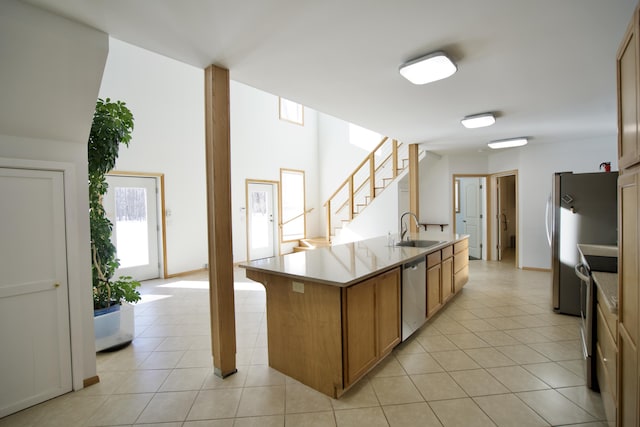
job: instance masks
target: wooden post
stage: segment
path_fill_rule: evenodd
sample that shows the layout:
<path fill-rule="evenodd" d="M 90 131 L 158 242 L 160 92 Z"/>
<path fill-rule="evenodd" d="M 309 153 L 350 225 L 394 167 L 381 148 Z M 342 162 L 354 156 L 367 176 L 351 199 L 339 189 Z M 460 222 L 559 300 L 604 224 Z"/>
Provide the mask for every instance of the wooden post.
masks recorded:
<path fill-rule="evenodd" d="M 210 300 L 212 351 L 214 363 L 214 374 L 223 378 L 236 372 L 236 348 L 232 246 L 230 156 L 229 70 L 212 65 L 205 69 L 205 124 L 207 200 Z"/>
<path fill-rule="evenodd" d="M 398 142 L 395 138 L 392 141 L 392 161 L 393 167 L 392 176 L 395 180 L 398 174 Z"/>
<path fill-rule="evenodd" d="M 376 152 L 373 152 L 369 154 L 369 174 L 370 180 L 369 184 L 370 190 L 369 188 L 370 196 L 370 203 L 375 197 L 375 160 L 374 153 Z"/>
<path fill-rule="evenodd" d="M 419 165 L 418 150 L 419 146 L 416 144 L 411 144 L 408 146 L 409 162 L 409 191 L 410 211 L 414 213 L 420 219 L 419 204 Z M 415 221 L 409 221 L 409 223 L 414 225 L 408 227 L 413 232 L 418 232 L 418 227 Z"/>
<path fill-rule="evenodd" d="M 332 233 L 331 232 L 332 228 L 331 219 L 331 199 L 329 199 L 326 204 L 327 209 L 326 210 L 327 219 L 326 224 L 326 240 L 330 242 Z"/>
<path fill-rule="evenodd" d="M 349 178 L 348 193 L 349 191 L 349 213 L 348 217 L 349 221 L 353 220 L 354 216 L 354 175 L 351 175 Z"/>

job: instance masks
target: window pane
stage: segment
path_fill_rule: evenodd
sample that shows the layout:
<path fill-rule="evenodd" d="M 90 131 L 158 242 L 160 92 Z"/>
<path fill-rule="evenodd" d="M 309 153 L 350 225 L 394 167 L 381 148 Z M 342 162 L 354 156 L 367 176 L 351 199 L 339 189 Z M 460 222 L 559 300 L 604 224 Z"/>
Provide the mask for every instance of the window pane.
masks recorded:
<path fill-rule="evenodd" d="M 251 249 L 259 249 L 269 247 L 269 224 L 267 200 L 267 193 L 262 191 L 255 191 L 251 193 L 251 208 L 250 212 L 251 216 Z"/>
<path fill-rule="evenodd" d="M 279 98 L 279 103 L 280 119 L 289 121 L 300 125 L 304 125 L 304 113 L 302 105 L 286 99 L 284 98 Z"/>
<path fill-rule="evenodd" d="M 147 196 L 145 188 L 131 188 L 115 187 L 116 233 L 116 246 L 117 256 L 120 261 L 120 268 L 124 268 L 141 265 L 147 265 L 149 261 L 147 207 Z"/>
<path fill-rule="evenodd" d="M 282 240 L 285 241 L 300 239 L 305 237 L 305 203 L 304 180 L 304 172 L 287 170 L 282 169 L 281 172 L 281 181 L 282 229 Z"/>

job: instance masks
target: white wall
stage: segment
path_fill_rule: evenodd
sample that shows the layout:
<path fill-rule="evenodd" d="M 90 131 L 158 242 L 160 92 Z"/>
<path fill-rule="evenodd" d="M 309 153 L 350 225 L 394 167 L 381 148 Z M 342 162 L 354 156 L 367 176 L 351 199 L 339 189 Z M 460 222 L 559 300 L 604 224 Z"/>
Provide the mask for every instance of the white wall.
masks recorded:
<path fill-rule="evenodd" d="M 319 195 L 318 149 L 318 126 L 317 113 L 313 110 L 305 107 L 304 118 L 304 127 L 279 119 L 278 104 L 278 96 L 264 92 L 238 82 L 232 81 L 230 86 L 231 130 L 231 164 L 233 250 L 234 262 L 246 261 L 246 205 L 245 184 L 247 179 L 279 181 L 281 168 L 304 170 L 306 187 L 306 209 L 314 208 L 307 218 L 307 236 L 314 237 L 323 234 L 323 228 L 321 222 L 321 201 Z M 285 244 L 280 249 L 282 253 L 289 253 L 296 244 Z"/>
<path fill-rule="evenodd" d="M 165 177 L 166 234 L 167 270 L 170 275 L 203 268 L 208 261 L 207 234 L 205 147 L 204 124 L 204 71 L 110 37 L 110 48 L 99 97 L 125 101 L 134 116 L 134 129 L 129 147 L 121 146 L 120 154 L 115 169 L 120 171 L 158 173 L 163 173 Z"/>
<path fill-rule="evenodd" d="M 433 153 L 427 152 L 425 157 L 419 164 L 420 187 L 419 204 L 419 218 L 421 222 L 428 223 L 450 224 L 445 230 L 449 232 L 453 230 L 450 205 L 452 200 L 451 176 L 449 172 L 449 160 Z"/>
<path fill-rule="evenodd" d="M 318 113 L 318 128 L 319 160 L 320 174 L 322 178 L 320 186 L 320 192 L 323 204 L 328 199 L 338 187 L 354 170 L 356 166 L 366 158 L 370 152 L 350 143 L 349 132 L 350 123 L 323 113 Z"/>
<path fill-rule="evenodd" d="M 550 268 L 550 251 L 546 238 L 544 216 L 547 198 L 551 190 L 552 176 L 554 172 L 569 171 L 580 173 L 599 171 L 600 162 L 611 161 L 612 170 L 617 170 L 617 147 L 614 135 L 608 138 L 596 138 L 588 140 L 560 142 L 553 144 L 538 144 L 532 143 L 527 146 L 474 155 L 446 155 L 437 161 L 428 157 L 421 162 L 420 182 L 421 192 L 420 196 L 421 220 L 431 220 L 431 216 L 448 218 L 447 223 L 451 223 L 452 201 L 452 174 L 491 174 L 518 169 L 519 221 L 519 241 L 520 267 Z"/>
<path fill-rule="evenodd" d="M 388 232 L 395 236 L 398 232 L 398 221 L 400 213 L 398 207 L 398 186 L 396 181 L 388 186 L 379 196 L 375 198 L 363 213 L 359 215 L 352 221 L 341 229 L 333 240 L 333 244 L 339 244 L 382 236 L 386 236 Z"/>
<path fill-rule="evenodd" d="M 44 163 L 57 162 L 68 164 L 73 183 L 64 187 L 72 192 L 65 194 L 66 216 L 76 219 L 66 231 L 68 254 L 68 275 L 73 358 L 74 388 L 82 388 L 82 380 L 96 375 L 92 304 L 88 209 L 87 170 L 86 145 L 108 47 L 108 36 L 103 33 L 14 0 L 3 0 L 0 5 L 0 92 L 2 99 L 0 106 L 0 157 L 18 162 L 26 159 Z"/>
<path fill-rule="evenodd" d="M 519 212 L 520 220 L 519 250 L 522 267 L 550 268 L 550 249 L 547 241 L 545 227 L 545 209 L 547 200 L 551 190 L 553 172 L 572 171 L 576 173 L 598 172 L 600 163 L 610 161 L 612 165 L 612 170 L 617 170 L 617 143 L 614 135 L 610 138 L 605 138 L 540 145 L 531 144 L 521 148 L 518 179 Z M 510 169 L 510 165 L 505 168 L 491 161 L 490 174 Z"/>

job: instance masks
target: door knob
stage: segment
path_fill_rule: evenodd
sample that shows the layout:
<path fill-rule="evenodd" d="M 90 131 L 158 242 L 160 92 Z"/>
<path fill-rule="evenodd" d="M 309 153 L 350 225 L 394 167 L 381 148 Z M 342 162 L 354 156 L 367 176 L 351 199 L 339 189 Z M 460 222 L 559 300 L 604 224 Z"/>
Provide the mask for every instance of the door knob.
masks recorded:
<path fill-rule="evenodd" d="M 53 284 L 54 288 L 56 288 L 60 287 L 60 283 L 57 282 Z"/>

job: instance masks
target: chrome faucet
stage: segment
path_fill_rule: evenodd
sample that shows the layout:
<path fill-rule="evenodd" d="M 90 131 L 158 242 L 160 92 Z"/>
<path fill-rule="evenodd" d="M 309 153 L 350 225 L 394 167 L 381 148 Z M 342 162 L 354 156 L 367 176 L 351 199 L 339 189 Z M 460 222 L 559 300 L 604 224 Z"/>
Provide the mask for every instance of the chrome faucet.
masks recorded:
<path fill-rule="evenodd" d="M 404 216 L 409 215 L 413 217 L 415 221 L 417 227 L 419 228 L 419 221 L 417 217 L 414 213 L 408 211 L 403 213 L 400 217 L 399 226 L 399 230 L 400 240 L 401 242 L 404 238 L 405 234 L 407 234 L 409 230 L 408 226 L 406 226 L 403 222 Z M 409 240 L 409 237 L 406 239 Z"/>

